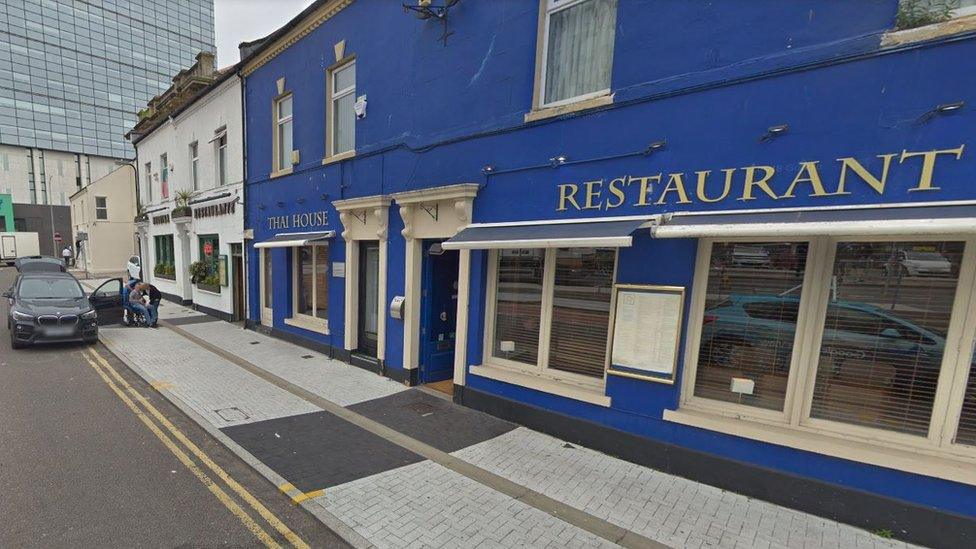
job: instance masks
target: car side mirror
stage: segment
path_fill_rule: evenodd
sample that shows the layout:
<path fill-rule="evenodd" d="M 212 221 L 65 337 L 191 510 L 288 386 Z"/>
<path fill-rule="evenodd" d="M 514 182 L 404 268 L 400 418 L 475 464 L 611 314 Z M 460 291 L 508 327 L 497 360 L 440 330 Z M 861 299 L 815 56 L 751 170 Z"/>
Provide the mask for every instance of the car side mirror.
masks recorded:
<path fill-rule="evenodd" d="M 880 334 L 882 337 L 891 338 L 901 338 L 901 333 L 897 329 L 889 327 L 883 330 Z"/>
<path fill-rule="evenodd" d="M 11 290 L 7 290 L 0 294 L 2 297 L 10 299 L 13 298 L 13 293 Z"/>

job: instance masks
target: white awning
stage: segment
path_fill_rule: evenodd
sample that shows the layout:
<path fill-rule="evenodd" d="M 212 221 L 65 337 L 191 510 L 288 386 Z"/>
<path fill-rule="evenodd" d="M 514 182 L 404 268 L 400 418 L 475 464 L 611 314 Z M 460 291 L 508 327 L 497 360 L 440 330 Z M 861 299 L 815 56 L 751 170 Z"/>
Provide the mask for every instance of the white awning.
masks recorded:
<path fill-rule="evenodd" d="M 299 247 L 320 243 L 335 236 L 335 231 L 331 231 L 298 233 L 280 233 L 271 238 L 254 244 L 255 248 Z"/>
<path fill-rule="evenodd" d="M 543 248 L 598 247 L 628 247 L 632 245 L 632 234 L 636 229 L 652 226 L 656 217 L 620 217 L 587 219 L 504 223 L 472 224 L 464 228 L 456 235 L 442 244 L 443 249 L 449 250 L 462 249 Z"/>
<path fill-rule="evenodd" d="M 810 210 L 695 213 L 678 213 L 662 219 L 661 223 L 650 230 L 654 238 L 776 237 L 782 236 L 873 235 L 879 236 L 904 234 L 919 235 L 963 233 L 976 233 L 976 204 L 927 204 L 923 206 L 911 205 L 892 207 L 885 206 Z"/>

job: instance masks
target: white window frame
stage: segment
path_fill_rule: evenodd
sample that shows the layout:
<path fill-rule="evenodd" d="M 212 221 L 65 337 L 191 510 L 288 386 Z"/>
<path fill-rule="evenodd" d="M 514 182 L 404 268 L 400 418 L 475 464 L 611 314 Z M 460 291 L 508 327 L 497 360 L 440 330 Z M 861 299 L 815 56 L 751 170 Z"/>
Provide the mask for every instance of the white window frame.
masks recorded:
<path fill-rule="evenodd" d="M 299 277 L 301 276 L 299 263 L 300 247 L 294 247 L 292 251 L 292 316 L 284 320 L 286 324 L 328 335 L 329 331 L 328 319 L 304 314 L 298 312 L 299 298 Z M 316 262 L 317 248 L 326 247 L 326 278 L 328 282 L 330 274 L 328 269 L 331 261 L 331 250 L 328 244 L 311 244 L 307 246 L 313 248 L 312 257 L 312 298 L 313 308 L 317 308 L 317 284 L 315 283 L 318 266 Z M 325 311 L 328 314 L 330 308 L 326 307 Z M 331 286 L 330 280 L 327 285 Z"/>
<path fill-rule="evenodd" d="M 483 356 L 483 365 L 496 367 L 547 380 L 571 385 L 588 390 L 603 391 L 606 383 L 610 341 L 608 336 L 603 361 L 603 376 L 598 378 L 552 368 L 548 367 L 551 335 L 554 288 L 556 269 L 556 248 L 549 248 L 544 250 L 543 281 L 537 360 L 534 365 L 494 356 L 495 340 L 495 323 L 497 296 L 497 278 L 500 255 L 497 249 L 489 250 L 488 257 L 489 264 L 486 296 L 486 309 Z M 619 247 L 614 252 L 614 267 L 612 281 L 616 281 L 619 262 Z M 608 320 L 607 330 L 609 335 L 610 324 Z"/>
<path fill-rule="evenodd" d="M 355 152 L 355 124 L 353 127 L 353 148 L 348 150 L 342 151 L 337 150 L 335 135 L 336 124 L 335 115 L 335 107 L 339 99 L 351 95 L 355 96 L 356 90 L 356 85 L 355 78 L 352 85 L 340 90 L 335 90 L 335 74 L 351 67 L 355 67 L 356 63 L 355 57 L 350 57 L 339 62 L 328 70 L 328 81 L 327 92 L 328 90 L 327 133 L 327 159 L 339 156 L 348 155 Z"/>
<path fill-rule="evenodd" d="M 190 174 L 190 178 L 193 190 L 199 190 L 199 145 L 198 141 L 193 141 L 188 145 L 190 160 L 189 164 Z"/>
<path fill-rule="evenodd" d="M 268 303 L 266 299 L 266 290 L 269 285 L 273 285 L 273 281 L 267 279 L 266 274 L 267 270 L 264 263 L 272 260 L 271 250 L 266 248 L 260 248 L 260 268 L 259 272 L 260 284 L 260 293 L 261 323 L 268 327 L 272 327 L 273 323 L 273 303 Z M 274 278 L 273 268 L 272 264 L 271 277 Z"/>
<path fill-rule="evenodd" d="M 287 165 L 279 165 L 282 157 L 280 150 L 282 145 L 280 141 L 280 126 L 288 122 L 292 122 L 292 142 L 294 151 L 294 112 L 295 106 L 293 93 L 287 92 L 274 99 L 273 104 L 273 152 L 274 156 L 273 161 L 273 169 L 274 173 L 281 173 L 291 169 L 293 165 L 291 161 L 291 150 L 286 158 Z M 279 117 L 280 105 L 287 100 L 291 100 L 292 114 L 285 117 Z"/>
<path fill-rule="evenodd" d="M 942 235 L 905 235 L 872 237 L 840 235 L 827 237 L 729 238 L 699 240 L 684 359 L 685 369 L 678 412 L 700 414 L 715 425 L 745 437 L 756 430 L 748 427 L 779 427 L 793 431 L 787 438 L 806 436 L 861 443 L 888 450 L 906 450 L 941 457 L 976 461 L 976 447 L 953 443 L 965 394 L 965 386 L 976 335 L 976 236 L 946 234 Z M 927 437 L 810 417 L 821 343 L 837 244 L 850 241 L 861 242 L 961 241 L 965 244 L 937 387 Z M 746 405 L 696 397 L 694 392 L 709 270 L 713 243 L 740 242 L 810 242 L 807 259 L 787 388 L 783 411 L 766 410 Z M 683 420 L 665 412 L 665 419 Z"/>
<path fill-rule="evenodd" d="M 103 196 L 95 196 L 95 219 L 98 221 L 108 221 L 108 212 L 107 197 Z M 98 206 L 99 200 L 103 201 L 105 205 L 102 207 Z M 100 212 L 104 214 L 104 217 L 99 216 Z"/>
<path fill-rule="evenodd" d="M 214 142 L 215 146 L 215 179 L 219 187 L 227 184 L 227 135 L 225 131 L 222 135 L 218 136 Z"/>
<path fill-rule="evenodd" d="M 537 108 L 544 109 L 563 106 L 605 96 L 610 93 L 610 87 L 592 92 L 552 102 L 547 102 L 546 93 L 550 21 L 553 14 L 592 0 L 542 0 L 542 6 L 541 22 L 540 29 L 541 43 L 538 49 L 539 54 L 538 67 L 539 65 L 537 88 Z"/>
<path fill-rule="evenodd" d="M 145 165 L 146 185 L 147 193 L 147 203 L 152 203 L 153 199 L 152 180 L 152 162 L 146 162 Z"/>

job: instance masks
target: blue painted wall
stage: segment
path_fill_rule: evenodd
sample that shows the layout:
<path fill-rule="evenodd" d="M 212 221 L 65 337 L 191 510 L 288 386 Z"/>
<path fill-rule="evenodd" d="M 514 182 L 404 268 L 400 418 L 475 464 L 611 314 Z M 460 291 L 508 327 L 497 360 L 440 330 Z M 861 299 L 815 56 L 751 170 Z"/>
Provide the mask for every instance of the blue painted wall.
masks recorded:
<path fill-rule="evenodd" d="M 448 45 L 441 42 L 439 23 L 419 21 L 385 0 L 358 0 L 246 78 L 248 205 L 246 222 L 258 241 L 271 236 L 266 217 L 327 208 L 331 229 L 342 231 L 331 200 L 467 182 L 483 183 L 473 215 L 478 222 L 662 213 L 668 211 L 811 206 L 976 199 L 976 153 L 971 142 L 976 113 L 972 108 L 934 116 L 926 115 L 938 104 L 963 101 L 976 107 L 976 39 L 971 35 L 897 48 L 880 48 L 880 35 L 894 24 L 897 0 L 823 2 L 766 0 L 695 2 L 619 0 L 612 84 L 614 105 L 566 117 L 525 124 L 532 100 L 538 6 L 534 0 L 463 1 L 450 12 Z M 678 384 L 669 386 L 613 377 L 607 382 L 612 408 L 602 408 L 474 376 L 467 377 L 470 387 L 644 436 L 788 472 L 973 516 L 974 488 L 664 422 L 661 413 L 678 405 Z M 368 95 L 368 113 L 356 126 L 356 158 L 323 167 L 326 68 L 334 63 L 333 45 L 343 39 L 357 63 L 357 95 Z M 645 233 L 620 254 L 618 281 L 691 286 L 696 248 L 694 241 L 652 241 Z M 294 94 L 295 146 L 302 156 L 292 175 L 271 179 L 271 106 L 279 77 Z M 289 253 L 274 251 L 275 304 L 275 327 L 323 343 L 342 347 L 343 280 L 333 278 L 330 288 L 329 337 L 283 325 L 290 308 L 290 285 L 277 283 L 290 273 Z M 837 191 L 841 157 L 854 157 L 876 175 L 882 170 L 881 154 L 894 154 L 883 195 L 850 174 L 845 195 L 813 196 L 811 183 L 798 183 L 793 197 L 783 197 L 803 162 L 815 162 L 827 194 Z M 473 253 L 468 362 L 479 363 L 483 344 L 486 253 Z M 621 176 L 662 176 L 650 189 L 650 202 L 658 201 L 671 173 L 681 173 L 690 202 L 682 204 L 674 191 L 660 204 L 639 205 L 638 184 L 621 185 L 627 199 L 614 208 L 609 182 Z M 402 223 L 395 204 L 390 210 L 388 296 L 404 293 Z M 596 209 L 559 211 L 559 185 L 601 181 Z M 964 155 L 938 155 L 931 190 L 918 190 L 922 158 L 900 158 L 903 152 L 955 149 L 965 144 Z M 745 166 L 768 165 L 777 171 L 770 184 L 776 199 L 755 188 L 755 199 L 743 201 Z M 705 203 L 696 196 L 696 172 L 710 170 L 707 195 L 722 193 L 724 169 L 734 169 L 730 196 L 720 203 Z M 403 324 L 390 319 L 387 325 L 387 364 L 402 368 Z M 257 269 L 250 270 L 252 318 L 258 318 Z M 768 127 L 788 123 L 785 135 L 760 143 Z M 649 155 L 635 154 L 657 140 L 667 140 L 666 148 Z M 344 261 L 344 243 L 334 240 L 331 261 Z M 565 155 L 570 164 L 549 168 L 549 157 Z M 485 177 L 480 168 L 492 164 L 497 174 Z"/>

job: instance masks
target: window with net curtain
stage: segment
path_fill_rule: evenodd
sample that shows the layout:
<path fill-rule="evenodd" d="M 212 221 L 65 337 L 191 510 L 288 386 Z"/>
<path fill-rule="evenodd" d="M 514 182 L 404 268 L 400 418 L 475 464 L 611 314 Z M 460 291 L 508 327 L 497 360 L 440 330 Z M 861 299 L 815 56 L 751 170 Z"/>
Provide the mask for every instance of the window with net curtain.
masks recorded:
<path fill-rule="evenodd" d="M 551 370 L 595 378 L 603 378 L 606 356 L 610 309 L 616 254 L 614 248 L 569 248 L 552 250 L 530 249 L 499 250 L 497 258 L 495 288 L 495 326 L 492 356 L 534 367 L 540 371 Z M 542 347 L 548 347 L 548 353 L 539 352 Z M 544 282 L 551 279 L 551 286 Z"/>
<path fill-rule="evenodd" d="M 334 70 L 331 75 L 332 87 L 331 93 L 332 109 L 331 121 L 333 125 L 332 132 L 332 149 L 329 154 L 339 154 L 345 152 L 353 151 L 355 147 L 355 126 L 356 118 L 354 105 L 355 101 L 355 85 L 356 69 L 355 62 L 351 62 Z"/>
<path fill-rule="evenodd" d="M 581 99 L 609 90 L 612 68 L 617 6 L 617 0 L 546 0 L 546 34 L 543 94 L 540 102 L 544 106 L 565 103 L 577 98 Z"/>
<path fill-rule="evenodd" d="M 275 105 L 276 136 L 275 137 L 276 141 L 277 155 L 275 161 L 275 166 L 276 170 L 282 170 L 291 166 L 291 156 L 293 148 L 293 131 L 292 127 L 293 113 L 292 107 L 293 99 L 290 94 L 278 100 Z"/>

